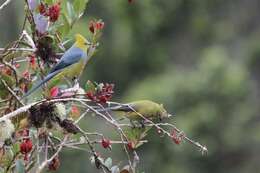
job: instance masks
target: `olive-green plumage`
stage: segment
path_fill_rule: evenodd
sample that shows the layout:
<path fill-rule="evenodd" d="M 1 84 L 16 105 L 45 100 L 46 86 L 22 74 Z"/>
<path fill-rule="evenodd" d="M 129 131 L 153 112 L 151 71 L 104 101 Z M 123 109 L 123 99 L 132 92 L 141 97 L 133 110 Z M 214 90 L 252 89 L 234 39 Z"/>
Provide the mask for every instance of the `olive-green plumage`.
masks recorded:
<path fill-rule="evenodd" d="M 117 112 L 122 115 L 126 117 L 131 120 L 135 120 L 139 121 L 143 120 L 142 116 L 148 119 L 153 120 L 158 119 L 160 120 L 164 118 L 170 117 L 171 115 L 167 113 L 167 112 L 163 106 L 162 104 L 159 104 L 149 100 L 141 100 L 137 101 L 131 102 L 130 103 L 110 108 L 110 110 Z"/>

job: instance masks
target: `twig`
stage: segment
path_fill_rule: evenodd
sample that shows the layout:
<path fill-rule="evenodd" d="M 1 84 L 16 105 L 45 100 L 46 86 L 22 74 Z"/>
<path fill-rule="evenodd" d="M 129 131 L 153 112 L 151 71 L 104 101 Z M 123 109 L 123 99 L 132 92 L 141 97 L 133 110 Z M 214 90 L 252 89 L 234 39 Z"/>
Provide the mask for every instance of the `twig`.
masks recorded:
<path fill-rule="evenodd" d="M 96 110 L 90 106 L 86 104 L 86 106 L 96 114 L 101 116 L 104 119 L 115 127 L 116 127 L 116 128 L 120 135 L 121 140 L 124 141 L 124 137 L 126 141 L 127 140 L 128 140 L 127 136 L 126 135 L 123 131 L 121 127 L 119 125 L 116 120 L 113 119 L 111 115 L 110 116 L 108 112 L 106 112 L 109 116 L 112 119 L 110 119 L 106 116 Z M 129 165 L 132 171 L 134 171 L 134 169 L 133 169 L 131 161 L 130 156 L 127 150 L 126 145 L 123 145 L 123 148 L 128 158 Z M 104 110 L 103 106 L 102 107 Z"/>
<path fill-rule="evenodd" d="M 20 99 L 16 94 L 8 85 L 5 80 L 1 79 L 1 81 L 6 88 L 13 97 L 23 106 L 24 106 L 26 105 L 22 103 Z"/>
<path fill-rule="evenodd" d="M 84 131 L 83 131 L 79 128 L 80 131 L 83 135 L 93 155 L 96 163 L 98 162 L 98 165 L 99 163 L 104 172 L 109 171 L 107 172 L 111 172 L 111 170 L 105 165 L 103 163 L 99 158 L 91 142 L 88 137 L 88 135 L 86 135 Z"/>
<path fill-rule="evenodd" d="M 0 11 L 5 7 L 12 1 L 10 0 L 6 0 L 0 7 Z"/>
<path fill-rule="evenodd" d="M 68 134 L 66 135 L 65 135 L 63 140 L 56 152 L 54 153 L 50 159 L 46 160 L 45 161 L 41 163 L 41 165 L 37 168 L 36 173 L 41 173 L 42 171 L 47 165 L 49 163 L 57 156 L 58 156 L 58 155 L 61 151 L 69 136 Z"/>
<path fill-rule="evenodd" d="M 37 49 L 29 48 L 9 48 L 5 50 L 4 48 L 0 48 L 0 51 L 24 51 L 22 52 L 26 51 L 31 52 L 33 52 Z"/>
<path fill-rule="evenodd" d="M 132 110 L 138 115 L 146 121 L 153 125 L 154 126 L 158 129 L 162 131 L 165 134 L 170 137 L 172 137 L 172 136 L 169 132 L 165 130 L 161 127 L 159 126 L 163 124 L 157 124 L 152 121 L 149 119 L 148 119 L 138 112 L 133 108 L 129 105 L 127 106 Z M 203 155 L 204 154 L 208 152 L 207 147 L 202 145 L 198 142 L 196 142 L 191 139 L 185 135 L 184 134 L 183 138 L 190 143 L 195 146 L 199 148 Z M 180 130 L 175 126 L 171 124 L 168 123 L 163 125 L 168 125 L 169 127 L 169 125 L 175 129 L 178 133 L 183 132 Z"/>

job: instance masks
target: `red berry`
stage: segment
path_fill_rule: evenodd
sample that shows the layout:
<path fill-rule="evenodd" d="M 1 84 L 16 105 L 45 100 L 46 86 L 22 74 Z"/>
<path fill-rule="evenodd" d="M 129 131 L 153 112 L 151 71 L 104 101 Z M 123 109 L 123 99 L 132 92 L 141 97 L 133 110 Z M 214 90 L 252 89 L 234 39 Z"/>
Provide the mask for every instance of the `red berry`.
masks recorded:
<path fill-rule="evenodd" d="M 53 160 L 49 163 L 48 168 L 50 171 L 54 171 L 58 170 L 58 169 L 60 166 L 60 161 L 57 155 Z"/>
<path fill-rule="evenodd" d="M 30 79 L 30 74 L 28 70 L 27 70 L 23 72 L 23 77 L 28 80 Z"/>
<path fill-rule="evenodd" d="M 100 21 L 96 23 L 95 28 L 98 30 L 102 30 L 104 27 L 104 22 L 103 22 Z"/>
<path fill-rule="evenodd" d="M 175 144 L 179 145 L 181 142 L 183 138 L 183 135 L 178 134 L 175 129 L 174 129 L 171 134 L 171 137 Z"/>
<path fill-rule="evenodd" d="M 35 55 L 31 54 L 33 55 L 29 55 L 30 60 L 29 61 L 32 68 L 35 69 L 36 67 L 36 59 Z"/>
<path fill-rule="evenodd" d="M 111 143 L 109 139 L 107 139 L 103 138 L 101 142 L 101 143 L 104 149 L 105 148 L 110 148 L 111 150 Z"/>
<path fill-rule="evenodd" d="M 90 32 L 94 34 L 95 32 L 103 29 L 104 27 L 104 21 L 103 23 L 100 19 L 99 21 L 90 21 L 89 26 L 89 28 Z"/>
<path fill-rule="evenodd" d="M 15 66 L 17 68 L 21 67 L 20 66 L 20 64 L 16 63 Z"/>
<path fill-rule="evenodd" d="M 89 99 L 93 100 L 94 96 L 93 92 L 89 91 L 86 93 L 86 95 Z"/>
<path fill-rule="evenodd" d="M 60 3 L 57 3 L 55 4 L 50 7 L 49 6 L 48 15 L 50 17 L 50 21 L 52 22 L 56 22 L 58 20 L 60 13 Z"/>
<path fill-rule="evenodd" d="M 20 145 L 20 150 L 22 154 L 27 154 L 32 150 L 33 144 L 31 140 L 29 139 L 25 139 Z"/>
<path fill-rule="evenodd" d="M 114 92 L 113 90 L 114 86 L 114 84 L 110 84 L 106 83 L 105 86 L 102 82 L 101 84 L 97 85 L 94 91 L 88 91 L 86 94 L 87 98 L 88 98 L 93 101 L 99 103 L 103 104 L 110 100 L 111 99 Z"/>
<path fill-rule="evenodd" d="M 107 101 L 107 100 L 106 96 L 102 95 L 101 95 L 99 96 L 98 97 L 98 102 L 101 103 L 106 103 Z"/>

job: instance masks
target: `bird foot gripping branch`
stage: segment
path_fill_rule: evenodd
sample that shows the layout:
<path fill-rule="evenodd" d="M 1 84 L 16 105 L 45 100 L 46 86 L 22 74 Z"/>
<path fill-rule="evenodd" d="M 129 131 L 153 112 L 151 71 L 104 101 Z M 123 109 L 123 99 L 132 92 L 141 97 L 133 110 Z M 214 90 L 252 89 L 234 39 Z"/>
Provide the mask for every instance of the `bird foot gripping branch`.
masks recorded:
<path fill-rule="evenodd" d="M 0 69 L 0 99 L 0 141 L 3 145 L 0 151 L 0 171 L 11 172 L 15 170 L 22 172 L 35 171 L 39 173 L 45 169 L 56 170 L 60 167 L 59 153 L 65 148 L 89 152 L 92 163 L 104 172 L 137 172 L 139 159 L 136 149 L 148 142 L 145 138 L 155 128 L 160 136 L 166 136 L 178 145 L 183 141 L 187 141 L 200 149 L 202 153 L 207 153 L 207 148 L 189 138 L 173 124 L 162 122 L 168 120 L 172 116 L 166 110 L 163 105 L 149 100 L 140 100 L 124 104 L 111 101 L 114 91 L 114 84 L 106 83 L 87 82 L 82 89 L 77 81 L 73 86 L 65 80 L 79 79 L 85 67 L 93 56 L 99 43 L 98 41 L 104 28 L 104 22 L 100 20 L 93 20 L 88 24 L 89 34 L 88 39 L 79 34 L 75 34 L 75 43 L 66 51 L 64 44 L 67 40 L 69 31 L 83 14 L 87 0 L 65 1 L 47 1 L 25 0 L 25 9 L 26 14 L 21 35 L 18 39 L 1 50 L 0 58 L 1 62 Z M 121 146 L 127 159 L 127 164 L 123 167 L 105 156 L 97 146 L 113 151 L 114 148 Z M 97 128 L 98 124 L 82 126 L 82 122 L 87 123 L 94 121 L 92 116 L 96 117 L 96 121 L 101 122 L 103 128 Z M 108 128 L 113 129 L 114 137 L 106 132 Z M 27 98 L 28 102 L 24 104 L 22 98 Z M 35 92 L 38 96 L 31 95 Z M 27 32 L 24 28 L 30 28 Z"/>

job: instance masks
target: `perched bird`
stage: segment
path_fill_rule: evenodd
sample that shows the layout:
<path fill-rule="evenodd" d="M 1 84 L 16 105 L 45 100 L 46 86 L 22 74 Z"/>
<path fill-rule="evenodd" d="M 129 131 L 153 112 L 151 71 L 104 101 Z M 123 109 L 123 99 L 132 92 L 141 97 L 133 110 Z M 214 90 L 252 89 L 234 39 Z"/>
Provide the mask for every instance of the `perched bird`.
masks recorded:
<path fill-rule="evenodd" d="M 26 97 L 42 86 L 44 84 L 50 80 L 52 79 L 54 81 L 66 79 L 72 79 L 76 78 L 80 75 L 89 59 L 91 58 L 91 55 L 88 55 L 88 51 L 90 43 L 81 35 L 76 33 L 75 38 L 75 42 L 72 47 L 67 50 L 56 65 L 52 68 L 46 77 L 37 84 L 24 95 L 23 98 Z"/>
<path fill-rule="evenodd" d="M 136 101 L 121 105 L 108 108 L 106 109 L 109 110 L 110 110 L 114 112 L 118 112 L 119 114 L 124 116 L 131 120 L 132 121 L 142 121 L 146 118 L 150 120 L 161 120 L 164 118 L 170 117 L 171 115 L 167 113 L 167 112 L 163 106 L 162 104 L 159 104 L 149 100 L 140 100 Z"/>

